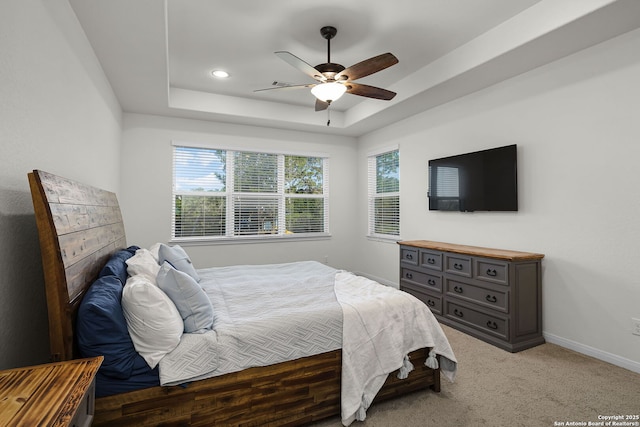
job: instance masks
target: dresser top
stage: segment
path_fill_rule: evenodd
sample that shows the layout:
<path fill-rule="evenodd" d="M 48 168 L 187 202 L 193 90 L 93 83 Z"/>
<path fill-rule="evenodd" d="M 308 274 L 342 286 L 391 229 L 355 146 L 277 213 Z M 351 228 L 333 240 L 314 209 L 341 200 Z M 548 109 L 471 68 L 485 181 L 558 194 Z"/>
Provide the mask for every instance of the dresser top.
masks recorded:
<path fill-rule="evenodd" d="M 0 371 L 0 425 L 6 426 L 13 425 L 28 425 L 67 426 L 73 418 L 77 409 L 92 381 L 104 357 L 100 356 L 94 358 L 69 361 Z"/>
<path fill-rule="evenodd" d="M 397 243 L 400 245 L 420 248 L 437 250 L 447 252 L 505 260 L 510 261 L 516 261 L 539 260 L 543 258 L 543 254 L 525 252 L 499 249 L 481 247 L 455 244 L 423 240 L 414 240 L 410 241 L 401 241 Z"/>

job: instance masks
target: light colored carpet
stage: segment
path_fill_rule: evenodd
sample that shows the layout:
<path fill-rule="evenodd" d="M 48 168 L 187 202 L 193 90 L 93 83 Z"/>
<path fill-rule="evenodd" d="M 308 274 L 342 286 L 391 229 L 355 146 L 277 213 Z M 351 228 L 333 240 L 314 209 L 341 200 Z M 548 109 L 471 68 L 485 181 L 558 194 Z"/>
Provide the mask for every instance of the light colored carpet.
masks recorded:
<path fill-rule="evenodd" d="M 490 345 L 451 328 L 443 326 L 459 363 L 456 381 L 452 383 L 442 377 L 442 392 L 422 391 L 389 401 L 376 404 L 371 407 L 364 422 L 353 422 L 352 427 L 438 426 L 490 426 L 494 427 L 541 426 L 580 425 L 602 421 L 599 416 L 640 415 L 640 374 L 629 371 L 552 344 L 546 344 L 513 354 Z M 341 427 L 339 416 L 313 424 L 314 427 Z M 640 419 L 628 420 L 634 424 L 626 424 L 640 426 Z"/>

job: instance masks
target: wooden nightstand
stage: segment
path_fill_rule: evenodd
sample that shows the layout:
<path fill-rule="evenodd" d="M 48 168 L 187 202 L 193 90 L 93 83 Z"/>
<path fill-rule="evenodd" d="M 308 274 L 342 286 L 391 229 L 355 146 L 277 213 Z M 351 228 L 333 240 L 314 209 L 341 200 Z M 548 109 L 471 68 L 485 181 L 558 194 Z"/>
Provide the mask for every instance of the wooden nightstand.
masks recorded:
<path fill-rule="evenodd" d="M 95 375 L 103 360 L 103 356 L 0 371 L 0 426 L 90 426 L 93 418 L 94 408 Z"/>

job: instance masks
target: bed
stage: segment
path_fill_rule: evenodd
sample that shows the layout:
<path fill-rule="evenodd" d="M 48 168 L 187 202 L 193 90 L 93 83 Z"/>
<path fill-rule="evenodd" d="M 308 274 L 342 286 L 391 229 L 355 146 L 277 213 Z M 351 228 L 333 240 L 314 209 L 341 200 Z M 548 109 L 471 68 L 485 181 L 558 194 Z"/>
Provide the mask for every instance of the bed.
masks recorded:
<path fill-rule="evenodd" d="M 155 385 L 96 398 L 94 425 L 140 426 L 147 425 L 216 425 L 258 426 L 305 425 L 327 417 L 342 415 L 343 424 L 348 425 L 355 419 L 364 420 L 367 407 L 372 403 L 427 388 L 439 392 L 441 372 L 453 381 L 457 363 L 446 338 L 429 311 L 415 308 L 433 333 L 420 333 L 408 330 L 395 335 L 411 342 L 425 342 L 425 346 L 413 348 L 398 362 L 394 357 L 394 370 L 364 380 L 371 391 L 361 392 L 362 404 L 357 414 L 345 413 L 345 396 L 354 391 L 345 389 L 352 381 L 343 381 L 343 377 L 352 378 L 349 369 L 359 371 L 360 354 L 350 348 L 375 345 L 371 336 L 362 338 L 370 326 L 361 324 L 344 328 L 341 347 L 267 365 L 233 369 L 229 373 L 199 375 L 187 381 L 174 380 L 175 385 Z M 127 245 L 122 217 L 115 194 L 39 170 L 28 174 L 39 236 L 45 281 L 49 323 L 49 334 L 52 362 L 81 358 L 78 346 L 77 317 L 82 301 L 116 255 L 128 250 L 135 254 L 139 248 Z M 376 283 L 340 271 L 341 281 L 336 279 L 335 292 L 343 311 L 345 325 L 363 314 L 354 302 L 358 292 L 376 288 Z M 227 273 L 227 270 L 197 269 L 202 276 Z M 338 282 L 353 284 L 347 291 L 337 292 Z M 394 290 L 393 298 L 412 298 L 402 292 Z M 324 272 L 321 265 L 303 264 Z M 382 316 L 372 321 L 382 324 Z M 345 307 L 355 310 L 351 315 Z M 387 343 L 384 348 L 396 347 Z M 359 339 L 363 342 L 351 344 Z"/>

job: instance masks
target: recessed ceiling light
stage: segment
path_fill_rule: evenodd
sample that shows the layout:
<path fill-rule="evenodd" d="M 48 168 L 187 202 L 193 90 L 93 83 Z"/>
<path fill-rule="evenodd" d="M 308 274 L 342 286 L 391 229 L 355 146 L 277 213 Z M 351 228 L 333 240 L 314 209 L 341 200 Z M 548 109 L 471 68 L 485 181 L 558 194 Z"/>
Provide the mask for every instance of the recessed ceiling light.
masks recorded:
<path fill-rule="evenodd" d="M 230 76 L 229 73 L 223 70 L 214 70 L 210 72 L 214 77 L 221 78 L 227 78 Z"/>

